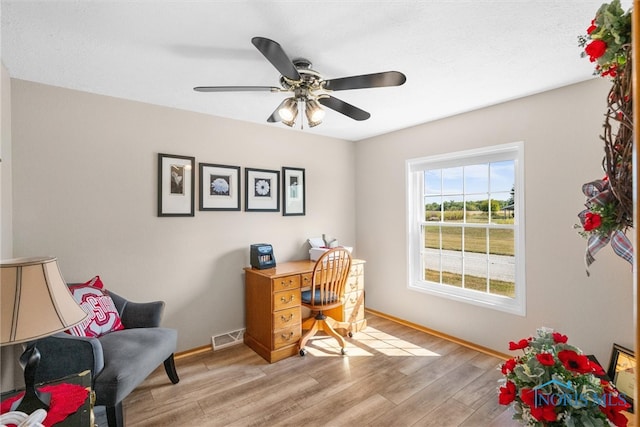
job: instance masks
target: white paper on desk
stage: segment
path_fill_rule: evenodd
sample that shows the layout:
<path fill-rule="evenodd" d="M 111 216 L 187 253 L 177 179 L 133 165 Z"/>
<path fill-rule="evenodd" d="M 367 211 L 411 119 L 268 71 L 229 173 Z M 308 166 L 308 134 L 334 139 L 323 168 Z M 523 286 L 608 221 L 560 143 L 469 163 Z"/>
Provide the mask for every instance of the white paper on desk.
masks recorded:
<path fill-rule="evenodd" d="M 324 239 L 321 237 L 316 237 L 314 238 L 309 238 L 308 241 L 312 248 L 319 248 L 324 246 L 325 244 Z"/>

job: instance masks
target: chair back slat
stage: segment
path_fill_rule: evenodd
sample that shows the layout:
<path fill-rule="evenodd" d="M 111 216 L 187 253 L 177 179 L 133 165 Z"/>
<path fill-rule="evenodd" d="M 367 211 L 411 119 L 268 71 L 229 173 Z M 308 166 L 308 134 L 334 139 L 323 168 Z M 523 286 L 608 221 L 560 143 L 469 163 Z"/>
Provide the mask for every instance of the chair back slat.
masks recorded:
<path fill-rule="evenodd" d="M 312 279 L 311 300 L 311 306 L 317 309 L 322 310 L 335 307 L 341 305 L 344 294 L 345 286 L 349 273 L 352 259 L 349 251 L 343 248 L 334 248 L 324 253 L 317 261 L 314 267 Z"/>

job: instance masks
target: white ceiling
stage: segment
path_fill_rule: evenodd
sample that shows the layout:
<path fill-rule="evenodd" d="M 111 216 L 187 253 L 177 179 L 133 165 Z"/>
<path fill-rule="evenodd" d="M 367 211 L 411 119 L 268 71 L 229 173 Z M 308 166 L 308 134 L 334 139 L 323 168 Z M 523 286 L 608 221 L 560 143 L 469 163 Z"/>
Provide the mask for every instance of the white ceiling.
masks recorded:
<path fill-rule="evenodd" d="M 266 92 L 201 93 L 191 90 L 195 86 L 231 85 L 278 86 L 279 74 L 251 43 L 252 36 L 264 36 L 280 43 L 290 58 L 306 57 L 326 79 L 391 70 L 405 72 L 408 82 L 399 87 L 338 91 L 334 96 L 371 113 L 371 119 L 359 123 L 329 109 L 322 125 L 302 131 L 350 140 L 358 140 L 592 78 L 593 65 L 581 57 L 576 36 L 583 34 L 603 0 L 471 0 L 427 1 L 389 0 L 349 1 L 221 0 L 145 1 L 69 0 L 35 1 L 1 0 L 1 57 L 11 77 L 73 89 L 285 128 L 282 123 L 266 124 L 266 119 L 286 95 Z"/>

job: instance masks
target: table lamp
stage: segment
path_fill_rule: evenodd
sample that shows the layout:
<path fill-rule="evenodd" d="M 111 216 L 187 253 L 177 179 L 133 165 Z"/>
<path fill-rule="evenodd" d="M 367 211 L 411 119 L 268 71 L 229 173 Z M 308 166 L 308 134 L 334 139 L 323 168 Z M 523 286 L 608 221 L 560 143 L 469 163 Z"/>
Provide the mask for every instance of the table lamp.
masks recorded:
<path fill-rule="evenodd" d="M 39 257 L 37 258 L 19 258 L 0 261 L 0 345 L 27 343 L 26 348 L 20 358 L 20 363 L 24 370 L 25 394 L 16 407 L 11 409 L 29 414 L 39 408 L 49 410 L 50 394 L 41 392 L 35 388 L 35 373 L 40 360 L 40 354 L 36 346 L 36 340 L 70 328 L 84 320 L 88 316 L 75 301 L 62 277 L 55 257 Z"/>

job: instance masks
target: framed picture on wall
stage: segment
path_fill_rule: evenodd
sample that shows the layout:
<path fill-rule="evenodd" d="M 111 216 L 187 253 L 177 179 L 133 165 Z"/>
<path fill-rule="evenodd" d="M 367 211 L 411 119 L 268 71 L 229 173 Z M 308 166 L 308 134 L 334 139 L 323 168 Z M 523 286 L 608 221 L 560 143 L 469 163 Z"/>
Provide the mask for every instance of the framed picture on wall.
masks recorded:
<path fill-rule="evenodd" d="M 204 163 L 199 163 L 200 194 L 199 203 L 199 210 L 204 211 L 240 211 L 240 206 L 241 189 L 240 184 L 240 166 L 234 166 Z"/>
<path fill-rule="evenodd" d="M 633 351 L 614 343 L 611 357 L 607 373 L 608 377 L 613 383 L 618 391 L 623 394 L 626 401 L 632 405 L 628 412 L 633 412 L 634 403 L 633 398 L 635 394 L 636 372 L 636 361 Z"/>
<path fill-rule="evenodd" d="M 282 167 L 283 183 L 282 185 L 283 215 L 286 216 L 305 215 L 305 200 L 306 196 L 305 183 L 305 169 L 289 167 Z"/>
<path fill-rule="evenodd" d="M 277 212 L 280 210 L 279 201 L 279 190 L 280 172 L 276 170 L 272 170 L 245 168 L 245 211 Z"/>
<path fill-rule="evenodd" d="M 194 173 L 195 163 L 195 157 L 166 154 L 159 153 L 158 156 L 158 216 L 194 216 L 194 191 L 195 177 Z"/>

